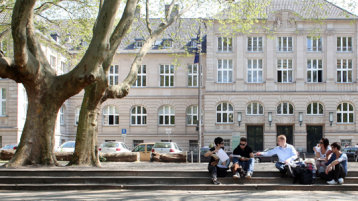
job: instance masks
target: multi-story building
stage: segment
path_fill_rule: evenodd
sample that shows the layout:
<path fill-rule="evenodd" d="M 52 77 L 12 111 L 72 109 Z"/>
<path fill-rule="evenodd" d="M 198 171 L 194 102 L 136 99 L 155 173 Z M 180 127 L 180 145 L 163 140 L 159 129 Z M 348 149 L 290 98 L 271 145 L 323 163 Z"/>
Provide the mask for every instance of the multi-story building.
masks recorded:
<path fill-rule="evenodd" d="M 331 142 L 337 141 L 345 145 L 352 145 L 358 143 L 358 126 L 356 122 L 358 105 L 357 81 L 358 77 L 358 26 L 356 16 L 324 0 L 319 1 L 322 17 L 319 21 L 311 21 L 319 11 L 314 9 L 305 9 L 304 1 L 273 0 L 267 10 L 267 18 L 258 21 L 252 33 L 228 33 L 222 31 L 220 22 L 206 23 L 206 30 L 202 31 L 204 52 L 201 57 L 201 65 L 203 70 L 202 105 L 203 125 L 202 129 L 203 147 L 211 144 L 216 136 L 224 137 L 227 149 L 231 149 L 232 140 L 240 136 L 247 136 L 249 145 L 257 150 L 275 146 L 277 134 L 286 134 L 289 143 L 304 151 L 312 151 L 312 147 L 323 137 L 327 137 Z M 99 142 L 110 140 L 124 141 L 130 148 L 141 142 L 175 140 L 183 150 L 190 150 L 198 145 L 197 121 L 198 117 L 198 65 L 193 64 L 194 56 L 186 54 L 186 49 L 195 48 L 197 31 L 200 25 L 195 19 L 183 19 L 165 32 L 162 38 L 155 42 L 140 66 L 136 84 L 132 87 L 128 96 L 122 99 L 107 100 L 102 106 L 102 114 L 99 120 Z M 118 84 L 125 78 L 135 54 L 143 43 L 145 25 L 139 23 L 119 49 L 114 59 L 109 76 L 109 84 Z M 66 101 L 60 112 L 61 132 L 62 142 L 75 138 L 80 107 L 83 94 L 79 94 Z M 176 40 L 176 35 L 180 35 L 181 43 Z M 8 96 L 5 101 L 10 101 Z"/>

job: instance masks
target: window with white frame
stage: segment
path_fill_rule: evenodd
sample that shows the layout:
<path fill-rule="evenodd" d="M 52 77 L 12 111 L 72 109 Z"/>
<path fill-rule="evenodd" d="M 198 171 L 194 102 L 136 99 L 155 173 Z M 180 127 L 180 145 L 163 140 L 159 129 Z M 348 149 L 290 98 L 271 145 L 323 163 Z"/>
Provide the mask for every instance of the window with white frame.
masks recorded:
<path fill-rule="evenodd" d="M 323 74 L 322 61 L 321 59 L 311 59 L 307 60 L 307 82 L 310 83 L 317 83 L 322 82 L 323 78 Z"/>
<path fill-rule="evenodd" d="M 322 38 L 320 37 L 314 37 L 308 36 L 307 39 L 307 51 L 312 52 L 318 52 L 322 51 Z"/>
<path fill-rule="evenodd" d="M 340 52 L 350 52 L 354 49 L 352 49 L 353 45 L 352 37 L 337 37 L 337 51 Z"/>
<path fill-rule="evenodd" d="M 6 89 L 4 88 L 0 88 L 0 116 L 5 116 L 6 114 Z"/>
<path fill-rule="evenodd" d="M 143 45 L 143 40 L 136 40 L 135 43 L 134 47 L 137 48 L 141 48 Z"/>
<path fill-rule="evenodd" d="M 218 51 L 221 52 L 232 52 L 232 46 L 233 48 L 232 38 L 228 37 L 218 37 Z"/>
<path fill-rule="evenodd" d="M 248 104 L 247 107 L 246 114 L 249 115 L 263 115 L 263 107 L 260 103 L 256 102 L 252 102 Z"/>
<path fill-rule="evenodd" d="M 134 106 L 131 111 L 131 125 L 146 125 L 147 123 L 147 112 L 145 107 L 141 106 Z"/>
<path fill-rule="evenodd" d="M 110 68 L 108 76 L 108 84 L 111 85 L 118 85 L 119 83 L 119 66 L 117 65 L 111 65 Z"/>
<path fill-rule="evenodd" d="M 198 121 L 198 106 L 194 105 L 190 106 L 187 109 L 186 116 L 187 114 L 187 125 L 197 125 Z"/>
<path fill-rule="evenodd" d="M 217 107 L 216 113 L 217 117 L 217 119 L 216 123 L 233 123 L 233 106 L 230 104 L 226 102 L 222 102 L 224 103 L 220 103 Z"/>
<path fill-rule="evenodd" d="M 341 139 L 340 142 L 341 142 L 341 146 L 342 148 L 352 146 L 352 139 Z"/>
<path fill-rule="evenodd" d="M 160 65 L 160 86 L 163 87 L 173 87 L 174 85 L 174 65 Z"/>
<path fill-rule="evenodd" d="M 119 112 L 116 106 L 112 105 L 104 107 L 103 112 L 103 125 L 118 125 L 119 123 Z"/>
<path fill-rule="evenodd" d="M 307 107 L 307 115 L 323 115 L 323 105 L 321 103 L 317 102 L 314 102 L 310 103 Z"/>
<path fill-rule="evenodd" d="M 188 67 L 188 87 L 197 87 L 198 85 L 198 64 L 189 64 Z"/>
<path fill-rule="evenodd" d="M 135 87 L 145 87 L 146 85 L 146 65 L 138 65 L 138 69 L 137 78 L 136 82 L 132 85 Z"/>
<path fill-rule="evenodd" d="M 160 107 L 159 112 L 159 125 L 174 125 L 175 123 L 175 110 L 171 106 L 167 105 Z"/>
<path fill-rule="evenodd" d="M 278 37 L 277 41 L 278 43 L 278 51 L 281 52 L 289 52 L 293 51 L 293 41 L 292 37 Z"/>
<path fill-rule="evenodd" d="M 354 108 L 352 104 L 348 103 L 345 102 L 338 105 L 337 110 L 337 123 L 344 124 L 348 124 L 353 123 L 354 119 Z"/>
<path fill-rule="evenodd" d="M 280 103 L 277 107 L 277 114 L 280 115 L 293 115 L 293 108 L 292 104 L 291 104 L 287 102 L 284 102 Z"/>
<path fill-rule="evenodd" d="M 80 111 L 80 107 L 77 107 L 75 111 L 75 125 L 78 125 L 79 121 Z"/>
<path fill-rule="evenodd" d="M 64 121 L 64 107 L 63 105 L 60 109 L 60 125 L 64 125 L 65 124 Z"/>
<path fill-rule="evenodd" d="M 263 51 L 263 38 L 261 37 L 248 37 L 247 51 L 252 52 L 259 52 Z"/>
<path fill-rule="evenodd" d="M 233 63 L 231 59 L 220 59 L 218 60 L 217 75 L 218 83 L 232 83 L 233 78 Z"/>
<path fill-rule="evenodd" d="M 352 60 L 350 59 L 338 59 L 337 62 L 337 82 L 340 83 L 351 83 L 353 80 L 353 67 Z"/>
<path fill-rule="evenodd" d="M 293 73 L 292 60 L 290 59 L 278 59 L 277 62 L 277 81 L 281 83 L 289 83 L 293 82 Z"/>
<path fill-rule="evenodd" d="M 263 76 L 262 59 L 249 59 L 248 62 L 248 66 L 247 75 L 248 83 L 262 83 L 263 81 Z"/>
<path fill-rule="evenodd" d="M 57 65 L 57 58 L 55 56 L 51 55 L 50 56 L 50 64 L 53 69 L 56 69 Z"/>
<path fill-rule="evenodd" d="M 61 61 L 61 72 L 63 73 L 67 72 L 66 65 L 67 64 L 63 61 Z"/>

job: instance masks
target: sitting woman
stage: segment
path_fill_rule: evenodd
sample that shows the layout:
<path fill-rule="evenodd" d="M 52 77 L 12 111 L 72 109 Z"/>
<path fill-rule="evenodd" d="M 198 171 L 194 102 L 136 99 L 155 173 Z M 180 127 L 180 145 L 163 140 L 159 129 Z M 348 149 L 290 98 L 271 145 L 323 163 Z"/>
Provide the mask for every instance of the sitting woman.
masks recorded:
<path fill-rule="evenodd" d="M 313 149 L 315 153 L 316 166 L 318 174 L 322 173 L 324 172 L 326 168 L 325 164 L 328 160 L 332 152 L 331 148 L 329 145 L 329 140 L 326 138 L 322 138 L 317 146 L 313 148 Z"/>

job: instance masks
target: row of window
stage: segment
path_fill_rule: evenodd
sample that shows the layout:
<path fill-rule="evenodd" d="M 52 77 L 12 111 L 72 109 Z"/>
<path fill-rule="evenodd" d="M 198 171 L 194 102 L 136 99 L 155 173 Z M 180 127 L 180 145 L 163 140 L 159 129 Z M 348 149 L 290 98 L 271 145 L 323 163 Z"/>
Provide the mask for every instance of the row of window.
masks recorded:
<path fill-rule="evenodd" d="M 234 123 L 234 108 L 230 103 L 226 102 L 219 103 L 216 108 L 216 123 Z M 354 117 L 354 109 L 352 104 L 344 102 L 338 105 L 336 113 L 337 115 L 337 123 L 353 123 Z M 175 125 L 175 111 L 173 107 L 169 105 L 160 106 L 158 113 L 159 125 Z M 130 121 L 131 125 L 147 125 L 147 111 L 145 107 L 141 106 L 133 106 L 130 112 Z M 119 125 L 119 109 L 115 106 L 114 105 L 104 107 L 103 112 L 103 125 Z M 192 105 L 187 108 L 186 113 L 186 125 L 197 125 L 198 121 L 198 106 Z M 264 115 L 264 108 L 262 104 L 258 102 L 252 102 L 247 105 L 246 110 L 246 115 Z M 312 102 L 307 106 L 306 115 L 324 115 L 324 108 L 322 104 L 318 102 Z M 277 107 L 277 115 L 294 115 L 294 108 L 292 104 L 288 102 L 281 102 Z M 60 110 L 60 120 L 61 124 L 64 124 L 64 110 L 62 106 Z M 76 125 L 78 124 L 80 108 L 77 108 L 75 118 Z"/>
<path fill-rule="evenodd" d="M 294 72 L 293 63 L 292 59 L 277 59 L 277 64 L 276 68 L 277 74 L 277 82 L 282 83 L 292 83 L 294 80 Z M 341 83 L 349 83 L 353 82 L 353 63 L 352 59 L 337 59 L 336 70 L 336 82 Z M 309 83 L 319 83 L 323 82 L 323 66 L 322 59 L 308 59 L 306 69 L 306 81 Z M 247 83 L 263 83 L 263 59 L 247 59 Z M 217 68 L 217 83 L 233 83 L 233 61 L 230 59 L 218 59 Z"/>
<path fill-rule="evenodd" d="M 293 52 L 293 37 L 287 36 L 277 37 L 277 52 Z M 247 52 L 263 52 L 263 37 L 247 37 Z M 353 41 L 352 37 L 337 37 L 337 52 L 353 52 Z M 306 39 L 306 46 L 308 52 L 322 52 L 322 37 L 314 37 L 308 36 Z M 218 37 L 217 40 L 218 44 L 217 49 L 220 52 L 233 52 L 233 39 L 230 37 Z"/>

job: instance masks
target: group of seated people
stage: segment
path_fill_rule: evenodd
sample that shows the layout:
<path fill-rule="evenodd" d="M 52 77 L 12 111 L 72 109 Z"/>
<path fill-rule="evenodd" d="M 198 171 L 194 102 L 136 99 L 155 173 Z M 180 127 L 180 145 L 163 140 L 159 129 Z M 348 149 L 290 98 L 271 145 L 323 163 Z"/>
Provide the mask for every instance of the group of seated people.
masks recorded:
<path fill-rule="evenodd" d="M 234 178 L 235 179 L 242 177 L 249 179 L 252 177 L 254 170 L 254 164 L 255 162 L 253 150 L 247 145 L 247 138 L 242 137 L 239 144 L 235 149 L 230 157 L 220 157 L 225 159 L 222 161 L 218 155 L 222 155 L 220 150 L 224 150 L 224 140 L 220 136 L 214 139 L 215 146 L 203 155 L 206 157 L 211 157 L 208 165 L 208 169 L 213 183 L 218 185 L 221 184 L 217 179 L 217 177 L 225 177 L 230 164 L 232 162 L 231 170 Z M 339 143 L 335 142 L 330 145 L 327 138 L 322 138 L 319 143 L 314 149 L 315 153 L 315 159 L 317 172 L 316 174 L 328 182 L 326 184 L 343 184 L 345 176 L 347 175 L 347 155 L 341 152 L 341 147 Z M 280 172 L 282 177 L 289 176 L 293 177 L 292 167 L 294 167 L 295 162 L 299 157 L 295 148 L 291 145 L 286 143 L 286 137 L 280 134 L 277 138 L 277 142 L 278 146 L 266 152 L 257 152 L 256 156 L 271 156 L 276 154 L 278 156 L 278 160 L 275 165 Z"/>

